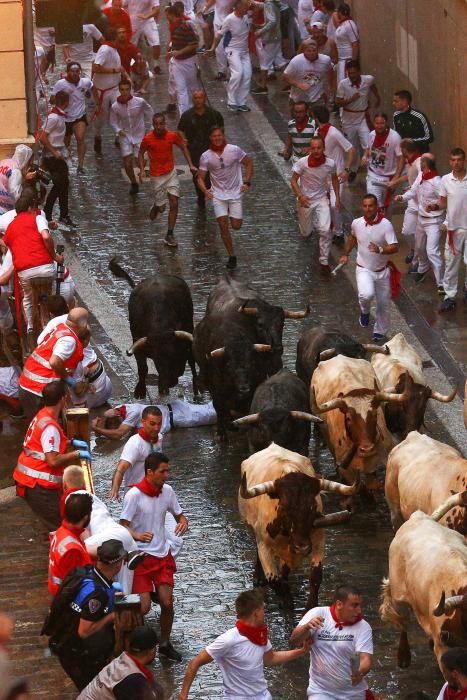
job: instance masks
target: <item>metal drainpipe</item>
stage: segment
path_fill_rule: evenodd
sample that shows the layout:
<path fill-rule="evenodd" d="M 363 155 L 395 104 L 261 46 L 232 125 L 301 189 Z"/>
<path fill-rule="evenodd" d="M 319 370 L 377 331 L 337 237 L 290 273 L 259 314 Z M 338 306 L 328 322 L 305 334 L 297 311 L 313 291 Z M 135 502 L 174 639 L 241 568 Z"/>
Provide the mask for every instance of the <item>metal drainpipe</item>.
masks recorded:
<path fill-rule="evenodd" d="M 24 53 L 25 80 L 26 88 L 27 122 L 28 133 L 32 135 L 35 134 L 37 127 L 37 110 L 35 84 L 35 49 L 33 29 L 33 21 L 32 0 L 22 0 L 23 14 L 23 31 Z"/>

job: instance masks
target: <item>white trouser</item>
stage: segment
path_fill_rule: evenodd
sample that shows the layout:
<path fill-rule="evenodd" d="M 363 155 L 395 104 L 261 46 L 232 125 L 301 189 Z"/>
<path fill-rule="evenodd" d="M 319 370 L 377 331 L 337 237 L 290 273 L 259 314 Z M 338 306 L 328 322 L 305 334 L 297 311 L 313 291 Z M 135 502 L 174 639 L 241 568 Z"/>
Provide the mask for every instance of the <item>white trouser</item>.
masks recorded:
<path fill-rule="evenodd" d="M 9 304 L 8 298 L 8 294 L 4 293 L 0 291 L 0 331 L 8 332 L 12 329 L 14 322 L 13 318 Z"/>
<path fill-rule="evenodd" d="M 418 258 L 415 252 L 415 235 L 417 227 L 418 217 L 418 208 L 413 206 L 412 207 L 412 202 L 409 202 L 404 214 L 401 234 L 408 239 L 409 244 L 414 252 L 412 261 L 412 265 L 418 264 Z"/>
<path fill-rule="evenodd" d="M 383 335 L 387 335 L 390 327 L 390 299 L 391 295 L 390 282 L 390 272 L 388 267 L 378 273 L 365 268 L 356 266 L 356 279 L 358 291 L 358 297 L 361 313 L 365 314 L 369 314 L 372 301 L 374 297 L 376 301 L 376 318 L 374 328 L 374 332 Z"/>
<path fill-rule="evenodd" d="M 432 266 L 437 286 L 441 285 L 443 280 L 444 266 L 440 248 L 440 227 L 444 220 L 444 216 L 433 218 L 419 216 L 415 236 L 415 256 L 418 261 L 418 273 L 424 273 Z"/>
<path fill-rule="evenodd" d="M 250 85 L 252 72 L 252 68 L 249 53 L 240 51 L 235 49 L 227 49 L 226 53 L 231 75 L 228 85 L 228 104 L 238 106 L 245 105 L 250 89 Z"/>
<path fill-rule="evenodd" d="M 390 182 L 391 176 L 386 177 L 373 174 L 370 170 L 368 172 L 366 180 L 367 189 L 367 193 L 372 194 L 376 196 L 379 207 L 383 207 L 385 202 L 386 196 L 388 191 L 385 183 Z"/>
<path fill-rule="evenodd" d="M 355 154 L 352 162 L 351 169 L 352 171 L 357 172 L 360 164 L 361 155 L 368 146 L 369 134 L 370 132 L 365 117 L 363 116 L 362 120 L 358 123 L 343 124 L 343 131 L 345 136 L 350 142 L 355 149 Z"/>
<path fill-rule="evenodd" d="M 96 548 L 100 546 L 104 542 L 111 539 L 116 539 L 120 541 L 127 552 L 135 551 L 138 549 L 137 544 L 129 532 L 128 529 L 116 522 L 114 522 L 109 514 L 108 521 L 104 522 L 98 532 L 85 539 L 85 545 L 87 550 L 91 556 L 95 556 Z M 133 578 L 134 572 L 128 569 L 125 563 L 121 568 L 117 576 L 117 580 L 122 586 L 125 594 L 129 594 L 132 590 Z"/>
<path fill-rule="evenodd" d="M 344 79 L 347 77 L 346 66 L 347 61 L 350 60 L 351 56 L 350 57 L 340 58 L 339 59 L 337 65 L 337 85 Z"/>
<path fill-rule="evenodd" d="M 223 45 L 223 41 L 221 40 L 215 51 L 216 59 L 219 72 L 226 73 L 228 66 L 227 58 L 224 46 Z M 215 32 L 219 32 L 222 26 L 223 20 L 216 17 L 216 14 L 215 14 L 213 26 Z"/>
<path fill-rule="evenodd" d="M 19 282 L 23 293 L 22 305 L 27 325 L 27 330 L 29 331 L 33 329 L 33 307 L 31 279 L 42 277 L 49 277 L 53 280 L 55 277 L 55 269 L 53 263 L 34 267 L 18 273 Z"/>
<path fill-rule="evenodd" d="M 192 106 L 192 91 L 198 87 L 198 83 L 197 72 L 198 68 L 195 55 L 184 60 L 179 60 L 171 58 L 169 64 L 169 81 L 171 84 L 169 88 L 169 92 L 175 95 L 180 115 Z"/>
<path fill-rule="evenodd" d="M 92 390 L 88 391 L 82 396 L 76 396 L 76 402 L 75 399 L 75 395 L 73 395 L 73 399 L 74 403 L 81 404 L 85 403 L 88 408 L 96 408 L 105 404 L 112 394 L 112 383 L 109 377 L 106 374 L 103 381 L 99 383 L 99 389 L 94 392 Z M 93 384 L 91 383 L 90 387 L 92 388 Z"/>
<path fill-rule="evenodd" d="M 112 105 L 116 100 L 119 95 L 118 85 L 115 85 L 113 88 L 102 90 L 98 89 L 98 101 L 96 105 L 97 115 L 94 124 L 95 132 L 95 136 L 100 137 L 102 133 L 103 126 L 108 123 L 110 110 Z"/>
<path fill-rule="evenodd" d="M 334 189 L 335 188 L 331 187 L 330 192 L 331 217 L 333 228 L 333 233 L 338 236 L 343 236 L 343 221 L 341 211 L 340 209 L 336 208 L 336 199 Z M 339 183 L 339 191 L 341 200 L 342 202 L 343 183 Z"/>
<path fill-rule="evenodd" d="M 170 401 L 173 413 L 174 428 L 187 428 L 202 425 L 206 425 L 215 424 L 217 420 L 217 415 L 211 400 L 208 404 L 194 404 L 178 399 Z"/>
<path fill-rule="evenodd" d="M 309 207 L 305 208 L 297 204 L 297 209 L 300 233 L 305 237 L 309 237 L 314 229 L 319 234 L 319 247 L 320 251 L 319 260 L 320 264 L 327 265 L 332 241 L 330 205 L 327 196 L 317 201 L 311 203 Z"/>
<path fill-rule="evenodd" d="M 464 263 L 467 267 L 467 228 L 464 229 L 460 228 L 454 230 L 452 236 L 452 248 L 449 244 L 449 235 L 446 240 L 445 251 L 445 271 L 443 283 L 444 289 L 447 297 L 453 299 L 456 297 L 458 286 L 458 276 L 460 263 L 463 255 Z M 464 285 L 467 291 L 467 278 Z"/>
<path fill-rule="evenodd" d="M 261 70 L 271 72 L 275 66 L 280 67 L 284 66 L 287 63 L 282 54 L 281 43 L 280 39 L 274 40 L 276 41 L 264 42 L 261 37 L 256 39 L 256 50 Z"/>

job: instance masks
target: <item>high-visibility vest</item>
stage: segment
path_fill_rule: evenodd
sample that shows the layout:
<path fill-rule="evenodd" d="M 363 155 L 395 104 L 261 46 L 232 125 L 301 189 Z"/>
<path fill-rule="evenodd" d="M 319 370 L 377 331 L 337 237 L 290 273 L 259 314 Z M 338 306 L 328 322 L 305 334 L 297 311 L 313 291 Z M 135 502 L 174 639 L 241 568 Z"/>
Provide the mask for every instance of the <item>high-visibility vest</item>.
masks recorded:
<path fill-rule="evenodd" d="M 62 490 L 62 484 L 64 467 L 53 469 L 47 462 L 41 443 L 41 437 L 44 430 L 52 424 L 60 433 L 60 444 L 56 451 L 63 455 L 65 451 L 68 439 L 59 424 L 49 412 L 47 408 L 43 408 L 36 414 L 29 427 L 23 443 L 23 449 L 19 456 L 13 475 L 14 480 L 19 484 L 26 487 L 33 488 L 37 485 L 54 490 Z"/>
<path fill-rule="evenodd" d="M 54 346 L 59 339 L 65 337 L 70 337 L 75 339 L 76 343 L 75 349 L 72 355 L 64 361 L 65 368 L 71 374 L 83 358 L 83 347 L 81 342 L 75 333 L 64 323 L 59 323 L 51 332 L 36 348 L 27 359 L 19 380 L 19 384 L 21 388 L 34 394 L 42 397 L 42 392 L 46 384 L 60 379 L 49 363 L 53 353 Z"/>
<path fill-rule="evenodd" d="M 49 591 L 52 595 L 56 594 L 63 580 L 69 572 L 60 569 L 60 564 L 65 554 L 73 549 L 78 550 L 82 556 L 81 567 L 93 563 L 78 535 L 66 526 L 62 524 L 56 531 L 53 536 L 51 542 L 49 556 L 49 566 L 48 587 Z"/>

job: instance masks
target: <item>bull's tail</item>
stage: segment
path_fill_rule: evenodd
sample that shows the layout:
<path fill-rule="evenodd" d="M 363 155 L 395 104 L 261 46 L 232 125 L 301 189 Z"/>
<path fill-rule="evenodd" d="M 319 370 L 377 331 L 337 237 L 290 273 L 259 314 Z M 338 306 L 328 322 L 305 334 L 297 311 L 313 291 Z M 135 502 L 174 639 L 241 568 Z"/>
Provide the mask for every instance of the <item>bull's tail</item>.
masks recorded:
<path fill-rule="evenodd" d="M 382 601 L 379 610 L 382 621 L 392 625 L 400 630 L 405 629 L 406 625 L 406 620 L 404 616 L 400 614 L 400 613 L 395 606 L 391 591 L 391 587 L 389 578 L 383 578 L 382 585 Z"/>
<path fill-rule="evenodd" d="M 117 261 L 117 257 L 113 257 L 109 262 L 109 269 L 115 276 L 119 278 L 126 279 L 132 288 L 133 288 L 137 285 L 132 278 L 120 265 Z"/>

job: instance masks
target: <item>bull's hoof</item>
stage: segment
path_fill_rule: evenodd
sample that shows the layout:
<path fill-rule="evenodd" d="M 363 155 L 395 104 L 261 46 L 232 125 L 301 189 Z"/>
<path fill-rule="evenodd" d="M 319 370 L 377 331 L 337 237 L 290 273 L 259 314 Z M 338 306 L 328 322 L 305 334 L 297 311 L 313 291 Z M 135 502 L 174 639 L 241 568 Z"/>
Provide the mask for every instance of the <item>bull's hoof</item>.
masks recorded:
<path fill-rule="evenodd" d="M 134 397 L 137 399 L 144 399 L 146 396 L 146 387 L 142 385 L 138 384 L 137 384 L 134 391 Z"/>

